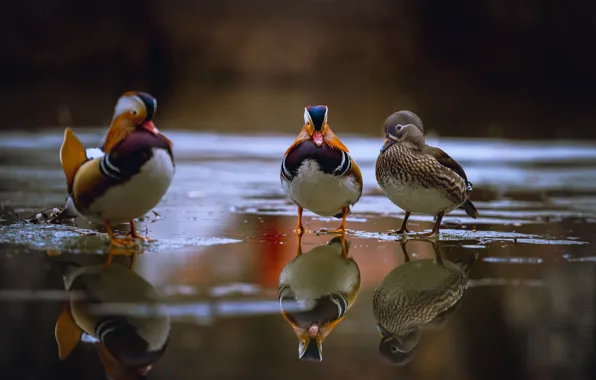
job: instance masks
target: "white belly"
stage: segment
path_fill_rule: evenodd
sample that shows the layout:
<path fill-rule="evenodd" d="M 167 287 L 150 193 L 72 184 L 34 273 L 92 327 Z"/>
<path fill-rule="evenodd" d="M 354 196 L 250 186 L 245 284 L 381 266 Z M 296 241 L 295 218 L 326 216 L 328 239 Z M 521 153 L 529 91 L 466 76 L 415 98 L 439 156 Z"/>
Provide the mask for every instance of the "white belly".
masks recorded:
<path fill-rule="evenodd" d="M 322 216 L 333 216 L 341 212 L 343 208 L 354 204 L 360 197 L 362 190 L 361 185 L 351 176 L 335 176 L 320 171 L 318 163 L 313 160 L 306 160 L 299 169 L 296 177 L 290 183 L 282 176 L 282 185 L 285 191 L 292 200 L 302 207 Z"/>
<path fill-rule="evenodd" d="M 128 181 L 120 185 L 113 186 L 91 204 L 85 216 L 91 220 L 100 223 L 105 219 L 112 223 L 123 223 L 142 216 L 148 212 L 157 205 L 165 194 L 171 183 L 174 173 L 174 166 L 171 158 L 165 149 L 154 149 L 152 158 L 142 167 L 140 172 Z"/>
<path fill-rule="evenodd" d="M 289 285 L 294 292 L 299 303 L 307 309 L 312 309 L 316 300 L 323 296 L 338 292 L 345 294 L 351 294 L 360 283 L 360 272 L 358 266 L 353 262 L 341 256 L 341 248 L 323 245 L 297 257 L 286 266 L 280 274 L 279 285 Z"/>
<path fill-rule="evenodd" d="M 432 215 L 436 215 L 442 211 L 448 213 L 460 205 L 451 202 L 444 192 L 438 189 L 431 189 L 418 186 L 414 186 L 393 182 L 389 186 L 383 187 L 384 192 L 391 201 L 400 208 L 408 212 Z"/>

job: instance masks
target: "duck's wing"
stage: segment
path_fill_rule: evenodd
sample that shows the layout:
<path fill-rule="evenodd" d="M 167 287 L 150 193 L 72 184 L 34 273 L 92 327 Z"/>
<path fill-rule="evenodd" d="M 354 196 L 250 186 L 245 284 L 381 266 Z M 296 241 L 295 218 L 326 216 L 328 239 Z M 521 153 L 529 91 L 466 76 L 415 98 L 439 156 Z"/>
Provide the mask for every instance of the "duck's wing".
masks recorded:
<path fill-rule="evenodd" d="M 464 170 L 459 163 L 458 163 L 446 153 L 439 148 L 426 145 L 422 150 L 422 154 L 427 154 L 433 157 L 443 166 L 455 172 L 461 177 L 468 183 L 467 176 Z"/>

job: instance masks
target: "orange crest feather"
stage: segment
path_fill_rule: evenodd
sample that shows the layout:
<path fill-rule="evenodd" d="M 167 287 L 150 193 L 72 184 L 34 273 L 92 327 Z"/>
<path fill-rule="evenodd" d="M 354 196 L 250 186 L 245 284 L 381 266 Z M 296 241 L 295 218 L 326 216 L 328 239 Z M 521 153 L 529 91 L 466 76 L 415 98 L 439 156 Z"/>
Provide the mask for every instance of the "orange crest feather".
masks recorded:
<path fill-rule="evenodd" d="M 333 132 L 330 127 L 327 126 L 327 130 L 325 134 L 324 135 L 324 141 L 331 147 L 338 149 L 347 153 L 349 152 L 348 149 L 339 139 Z"/>
<path fill-rule="evenodd" d="M 106 135 L 104 143 L 103 149 L 105 153 L 109 153 L 118 143 L 124 139 L 131 133 L 135 130 L 135 127 L 129 119 L 127 115 L 120 115 L 113 121 Z"/>
<path fill-rule="evenodd" d="M 284 156 L 286 156 L 293 148 L 302 143 L 311 139 L 311 137 L 307 130 L 307 125 L 305 125 L 291 146 L 285 151 Z"/>

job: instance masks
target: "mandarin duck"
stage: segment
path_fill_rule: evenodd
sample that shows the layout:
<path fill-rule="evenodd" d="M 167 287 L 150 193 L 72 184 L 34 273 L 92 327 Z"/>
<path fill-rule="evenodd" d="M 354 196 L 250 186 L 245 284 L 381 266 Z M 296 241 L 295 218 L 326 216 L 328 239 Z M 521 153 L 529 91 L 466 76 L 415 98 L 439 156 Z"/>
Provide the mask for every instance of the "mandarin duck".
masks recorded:
<path fill-rule="evenodd" d="M 119 264 L 113 264 L 106 268 L 102 265 L 80 265 L 76 263 L 61 260 L 55 261 L 62 271 L 65 288 L 71 299 L 64 303 L 55 327 L 55 334 L 60 360 L 65 360 L 75 348 L 80 340 L 83 332 L 94 338 L 98 354 L 109 378 L 116 380 L 130 380 L 143 379 L 153 366 L 164 354 L 168 343 L 171 324 L 170 319 L 153 286 L 138 274 Z M 139 310 L 145 310 L 143 314 L 139 314 Z"/>
<path fill-rule="evenodd" d="M 108 232 L 111 243 L 117 246 L 129 245 L 137 238 L 148 240 L 139 236 L 136 231 L 134 219 L 142 216 L 158 204 L 171 184 L 175 169 L 171 142 L 156 127 L 153 120 L 157 105 L 156 99 L 147 93 L 139 92 L 127 92 L 121 96 L 116 104 L 112 121 L 99 149 L 86 150 L 70 128 L 65 129 L 64 139 L 60 152 L 60 158 L 67 182 L 68 196 L 66 209 L 70 211 L 74 210 L 90 221 L 103 224 Z M 128 238 L 116 238 L 110 225 L 125 222 L 131 224 Z"/>
<path fill-rule="evenodd" d="M 436 222 L 431 232 L 417 236 L 426 237 L 438 235 L 443 216 L 457 208 L 461 208 L 471 217 L 475 219 L 479 214 L 470 199 L 473 186 L 468 180 L 465 172 L 459 164 L 442 150 L 425 144 L 424 131 L 420 118 L 412 112 L 404 110 L 395 113 L 386 119 L 384 126 L 385 140 L 376 162 L 376 178 L 379 185 L 390 200 L 396 205 L 405 211 L 405 216 L 400 229 L 392 232 L 398 234 L 409 232 L 407 228 L 407 222 L 411 213 L 418 213 L 436 216 Z"/>
<path fill-rule="evenodd" d="M 296 257 L 284 267 L 279 277 L 278 294 L 282 316 L 292 327 L 299 341 L 299 358 L 303 360 L 322 361 L 322 345 L 324 340 L 344 317 L 355 301 L 360 287 L 360 269 L 353 258 L 348 257 L 349 242 L 340 237 L 335 237 L 327 243 L 316 247 L 310 251 L 302 254 L 300 238 Z"/>
<path fill-rule="evenodd" d="M 303 208 L 321 216 L 331 216 L 342 219 L 340 227 L 330 232 L 345 233 L 346 218 L 351 212 L 351 208 L 359 199 L 362 193 L 363 184 L 361 172 L 356 162 L 349 153 L 345 145 L 338 139 L 329 126 L 328 121 L 328 107 L 323 105 L 317 106 L 306 106 L 304 114 L 304 126 L 292 145 L 286 151 L 282 160 L 280 177 L 284 191 L 298 207 L 298 218 L 296 232 L 299 235 L 303 234 L 302 218 Z"/>
<path fill-rule="evenodd" d="M 397 267 L 387 274 L 380 284 L 373 292 L 373 313 L 381 338 L 379 346 L 379 353 L 392 364 L 403 365 L 412 360 L 420 339 L 420 330 L 430 328 L 441 325 L 449 314 L 458 308 L 462 297 L 468 285 L 468 273 L 478 256 L 478 252 L 468 256 L 463 261 L 453 262 L 442 259 L 436 243 L 432 244 L 436 259 L 421 259 L 410 262 L 406 249 L 406 242 L 401 242 L 401 246 L 406 259 L 404 264 Z"/>

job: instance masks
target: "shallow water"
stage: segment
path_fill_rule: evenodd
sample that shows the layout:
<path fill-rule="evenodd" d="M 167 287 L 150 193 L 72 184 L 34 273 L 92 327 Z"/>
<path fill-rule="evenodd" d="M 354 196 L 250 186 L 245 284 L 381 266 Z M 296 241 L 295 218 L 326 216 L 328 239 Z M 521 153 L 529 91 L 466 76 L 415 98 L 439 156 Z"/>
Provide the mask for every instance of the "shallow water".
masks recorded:
<path fill-rule="evenodd" d="M 164 307 L 158 310 L 171 318 L 171 339 L 165 354 L 148 375 L 152 379 L 221 378 L 322 378 L 485 379 L 510 377 L 520 379 L 594 378 L 595 285 L 594 229 L 596 225 L 596 144 L 576 141 L 544 142 L 518 142 L 499 140 L 430 139 L 462 164 L 474 186 L 473 200 L 482 215 L 475 221 L 458 210 L 445 217 L 438 247 L 443 261 L 458 262 L 479 254 L 469 272 L 469 285 L 457 306 L 437 322 L 423 328 L 411 362 L 401 366 L 391 366 L 378 352 L 380 338 L 373 312 L 372 294 L 387 274 L 407 261 L 399 241 L 385 232 L 399 227 L 403 214 L 383 196 L 374 179 L 374 164 L 382 139 L 341 136 L 363 171 L 365 190 L 348 221 L 349 253 L 360 271 L 360 289 L 346 316 L 325 339 L 321 364 L 298 360 L 298 341 L 290 325 L 281 317 L 277 289 L 280 272 L 297 254 L 297 241 L 293 233 L 296 208 L 285 198 L 279 183 L 280 157 L 295 136 L 286 135 L 227 135 L 215 133 L 167 132 L 174 144 L 177 168 L 174 184 L 158 207 L 137 226 L 156 240 L 139 247 L 134 270 L 153 285 L 162 298 Z M 102 228 L 79 220 L 76 225 L 34 224 L 20 221 L 41 210 L 62 205 L 65 198 L 65 184 L 58 156 L 63 131 L 56 130 L 40 133 L 7 133 L 0 135 L 0 187 L 2 211 L 0 237 L 0 368 L 16 375 L 11 378 L 101 379 L 105 375 L 92 343 L 82 343 L 64 363 L 59 361 L 53 332 L 61 301 L 68 298 L 55 260 L 68 258 L 88 265 L 104 262 L 109 247 Z M 405 245 L 411 261 L 436 257 L 431 242 L 412 240 Z M 335 227 L 339 221 L 305 213 L 307 229 Z M 302 252 L 306 253 L 330 240 L 330 236 L 306 235 L 302 240 Z M 85 144 L 93 147 L 101 137 L 100 129 L 75 129 Z M 433 217 L 412 215 L 410 226 L 415 231 L 432 228 Z M 118 256 L 114 265 L 128 264 L 128 257 Z"/>

